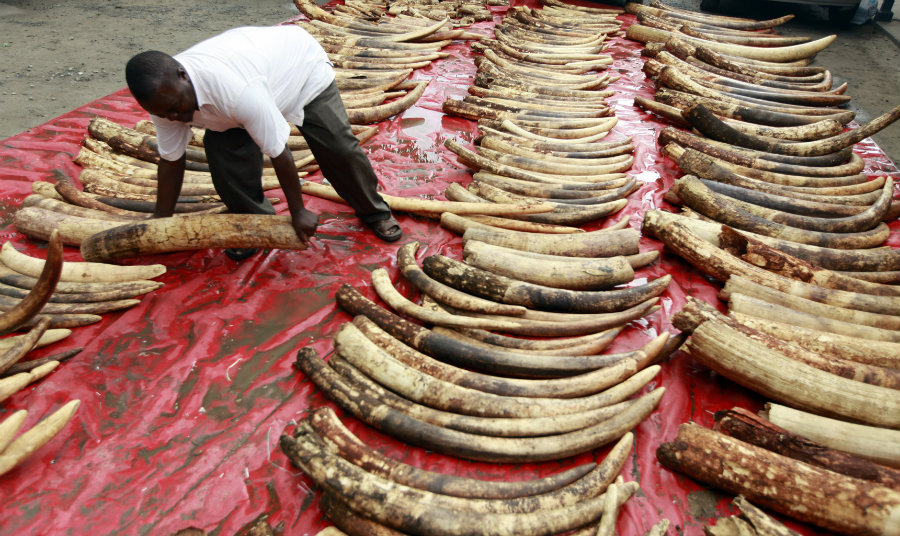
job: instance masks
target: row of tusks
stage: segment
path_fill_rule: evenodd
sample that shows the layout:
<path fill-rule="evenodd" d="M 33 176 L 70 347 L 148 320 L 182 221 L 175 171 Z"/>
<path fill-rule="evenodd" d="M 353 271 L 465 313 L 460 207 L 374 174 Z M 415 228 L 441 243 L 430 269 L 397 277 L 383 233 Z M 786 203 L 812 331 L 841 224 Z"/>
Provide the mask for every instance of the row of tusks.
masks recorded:
<path fill-rule="evenodd" d="M 4 338 L 0 344 L 0 403 L 30 384 L 46 376 L 60 364 L 80 352 L 80 347 L 37 359 L 23 360 L 32 349 L 48 345 L 63 339 L 71 333 L 68 328 L 100 321 L 100 314 L 132 307 L 139 302 L 136 297 L 156 289 L 163 284 L 150 279 L 165 273 L 165 267 L 158 265 L 121 266 L 82 262 L 67 262 L 63 260 L 63 245 L 58 233 L 50 232 L 47 259 L 35 258 L 18 251 L 7 241 L 0 250 L 0 335 L 19 330 L 27 330 L 26 334 Z M 27 409 L 14 412 L 0 423 L 0 475 L 9 471 L 54 437 L 74 414 L 80 402 L 73 399 L 18 435 L 28 416 Z"/>
<path fill-rule="evenodd" d="M 590 72 L 607 69 L 613 59 L 603 52 L 608 47 L 607 36 L 619 33 L 620 21 L 615 19 L 615 9 L 608 12 L 578 12 L 569 7 L 545 5 L 541 11 L 514 6 L 494 31 L 495 39 L 473 43 L 478 73 L 467 97 L 461 100 L 447 99 L 443 106 L 444 112 L 479 121 L 481 133 L 472 150 L 449 138 L 445 143 L 463 165 L 478 170 L 467 187 L 452 183 L 445 191 L 447 199 L 485 203 L 542 200 L 553 205 L 551 213 L 518 216 L 511 221 L 491 223 L 506 228 L 561 234 L 580 232 L 578 226 L 602 219 L 622 209 L 628 203 L 624 198 L 637 188 L 637 182 L 623 173 L 633 165 L 631 141 L 598 142 L 610 133 L 617 121 L 605 99 L 613 93 L 604 89 L 618 77 Z M 534 224 L 526 228 L 520 221 Z"/>
<path fill-rule="evenodd" d="M 542 479 L 520 482 L 496 482 L 431 473 L 386 457 L 368 447 L 344 427 L 331 410 L 321 409 L 315 411 L 298 426 L 294 436 L 282 435 L 281 446 L 294 464 L 308 474 L 323 492 L 320 503 L 324 512 L 339 528 L 349 534 L 508 535 L 549 535 L 580 529 L 576 534 L 612 534 L 607 525 L 613 525 L 620 506 L 638 491 L 638 485 L 633 482 L 626 483 L 616 477 L 631 450 L 632 436 L 628 433 L 619 441 L 600 464 L 586 464 Z"/>
<path fill-rule="evenodd" d="M 207 171 L 187 171 L 175 217 L 164 219 L 150 219 L 156 194 L 155 165 L 151 159 L 141 160 L 138 152 L 122 154 L 110 149 L 101 154 L 83 148 L 76 160 L 84 167 L 78 179 L 85 186 L 82 191 L 71 182 L 63 180 L 54 185 L 40 181 L 33 183 L 34 195 L 27 197 L 14 220 L 17 230 L 29 236 L 46 240 L 55 228 L 66 244 L 83 246 L 83 256 L 89 261 L 103 261 L 126 256 L 215 247 L 247 247 L 302 248 L 286 216 L 226 215 Z M 553 207 L 538 200 L 514 200 L 502 204 L 465 203 L 407 198 L 383 195 L 392 209 L 438 219 L 442 213 L 493 215 L 526 214 L 552 211 Z M 132 146 L 152 147 L 152 136 L 96 117 L 88 127 L 92 135 L 102 140 L 122 139 Z M 343 201 L 330 186 L 306 181 L 302 187 L 304 193 L 339 202 Z M 263 190 L 280 188 L 276 178 L 264 173 Z M 363 142 L 377 131 L 372 127 L 361 127 L 356 132 Z M 311 159 L 302 144 L 298 143 L 298 164 Z M 125 143 L 115 143 L 120 149 Z"/>
<path fill-rule="evenodd" d="M 332 10 L 334 14 L 343 13 L 368 20 L 374 20 L 386 13 L 400 17 L 409 16 L 423 16 L 434 20 L 453 19 L 455 24 L 465 26 L 476 22 L 489 21 L 493 20 L 493 12 L 488 9 L 490 6 L 505 7 L 509 5 L 508 0 L 458 0 L 446 2 L 441 2 L 429 0 L 395 0 L 382 4 L 362 2 L 356 2 L 352 1 L 336 7 Z"/>
<path fill-rule="evenodd" d="M 92 121 L 89 130 L 92 136 L 75 160 L 85 168 L 79 178 L 84 187 L 82 192 L 69 183 L 58 183 L 54 191 L 43 184 L 36 185 L 37 195 L 29 199 L 16 218 L 17 229 L 31 236 L 46 239 L 50 229 L 58 228 L 67 244 L 83 245 L 83 255 L 90 260 L 106 260 L 127 256 L 212 247 L 247 247 L 254 245 L 282 248 L 302 248 L 285 217 L 219 215 L 225 209 L 218 201 L 209 177 L 201 136 L 196 135 L 187 152 L 188 167 L 176 218 L 122 224 L 132 220 L 147 220 L 156 193 L 155 172 L 156 152 L 152 126 L 145 122 L 132 130 L 99 118 Z M 445 212 L 486 216 L 524 215 L 561 210 L 544 198 L 512 197 L 488 204 L 484 199 L 450 202 L 384 197 L 392 209 L 436 218 Z M 583 220 L 611 212 L 619 206 L 608 203 L 630 192 L 635 183 L 619 180 L 600 185 L 605 189 L 589 201 L 606 204 L 598 207 L 576 207 L 566 210 Z M 380 85 L 400 83 L 410 72 L 352 72 L 346 78 L 338 68 L 338 84 L 344 96 L 371 81 Z M 438 46 L 431 43 L 411 43 L 383 36 L 366 38 L 362 44 L 368 55 L 409 56 L 409 47 Z M 299 169 L 311 170 L 316 168 L 302 135 L 288 141 Z M 303 186 L 304 193 L 342 202 L 332 188 L 307 181 Z M 335 21 L 312 3 L 299 3 L 298 7 L 311 18 Z M 263 189 L 279 188 L 271 169 L 264 169 Z M 376 133 L 375 128 L 355 127 L 358 138 L 363 142 Z M 605 165 L 607 169 L 627 167 L 629 157 L 620 157 Z M 257 229 L 249 245 L 250 234 L 242 231 L 248 228 Z M 603 132 L 612 127 L 612 123 L 604 119 Z M 320 36 L 324 46 L 329 47 L 329 39 Z M 419 83 L 417 91 L 420 95 L 425 86 Z M 343 43 L 348 46 L 353 39 L 348 36 Z M 574 221 L 566 213 L 564 221 Z"/>
<path fill-rule="evenodd" d="M 880 247 L 890 234 L 883 221 L 897 218 L 893 181 L 861 175 L 865 162 L 852 153 L 852 146 L 898 119 L 900 107 L 855 130 L 841 133 L 854 114 L 833 107 L 846 102 L 845 85 L 832 90 L 831 73 L 805 63 L 834 38 L 799 44 L 770 41 L 761 34 L 750 36 L 736 26 L 660 6 L 628 5 L 642 23 L 629 28 L 628 36 L 648 43 L 646 72 L 659 80 L 655 101 L 636 99 L 637 104 L 696 132 L 691 134 L 669 126 L 659 134 L 660 146 L 687 174 L 675 183 L 665 199 L 683 206 L 682 216 L 657 210 L 646 212 L 642 228 L 706 274 L 726 283 L 720 295 L 729 305 L 728 316 L 691 297 L 672 323 L 690 337 L 682 348 L 696 360 L 732 380 L 786 406 L 773 405 L 755 431 L 739 438 L 684 424 L 674 442 L 662 445 L 656 453 L 664 465 L 803 521 L 846 534 L 893 534 L 889 519 L 900 511 L 899 472 L 876 464 L 900 467 L 900 312 L 900 251 Z M 818 453 L 818 458 L 760 443 L 761 429 L 769 427 Z M 840 458 L 842 467 L 820 464 Z M 845 489 L 838 500 L 828 489 Z M 723 473 L 722 463 L 734 469 Z"/>
<path fill-rule="evenodd" d="M 62 243 L 57 233 L 50 233 L 51 241 L 46 260 L 31 257 L 16 250 L 9 242 L 0 249 L 0 323 L 0 335 L 19 330 L 29 330 L 28 334 L 4 339 L 0 345 L 0 375 L 11 373 L 26 373 L 36 366 L 48 364 L 47 358 L 31 362 L 19 362 L 34 346 L 44 346 L 67 336 L 70 328 L 99 321 L 99 314 L 129 308 L 137 303 L 136 297 L 160 287 L 161 283 L 149 280 L 162 274 L 166 270 L 160 265 L 126 267 L 93 263 L 63 262 Z M 12 393 L 4 391 L 3 399 Z"/>
<path fill-rule="evenodd" d="M 751 54 L 720 47 L 718 41 L 685 40 L 682 32 L 641 34 L 639 24 L 629 28 L 632 38 L 657 42 L 644 69 L 660 83 L 655 102 L 640 98 L 635 102 L 700 134 L 692 134 L 669 126 L 658 135 L 663 151 L 688 175 L 676 182 L 665 198 L 690 210 L 692 216 L 717 221 L 743 230 L 798 243 L 836 249 L 872 249 L 882 245 L 890 233 L 883 221 L 895 219 L 900 212 L 900 204 L 893 202 L 894 184 L 888 177 L 871 180 L 863 174 L 864 160 L 852 153 L 852 145 L 881 130 L 900 117 L 900 106 L 860 128 L 841 133 L 844 125 L 853 118 L 853 113 L 834 108 L 848 100 L 843 87 L 831 90 L 831 74 L 817 68 L 744 62 Z M 900 284 L 900 271 L 893 269 L 862 270 L 852 276 L 880 283 Z M 672 23 L 650 14 L 654 8 L 628 5 L 650 24 L 661 27 Z M 695 24 L 679 21 L 680 29 Z M 776 54 L 771 61 L 786 61 Z M 821 48 L 812 48 L 804 58 Z"/>

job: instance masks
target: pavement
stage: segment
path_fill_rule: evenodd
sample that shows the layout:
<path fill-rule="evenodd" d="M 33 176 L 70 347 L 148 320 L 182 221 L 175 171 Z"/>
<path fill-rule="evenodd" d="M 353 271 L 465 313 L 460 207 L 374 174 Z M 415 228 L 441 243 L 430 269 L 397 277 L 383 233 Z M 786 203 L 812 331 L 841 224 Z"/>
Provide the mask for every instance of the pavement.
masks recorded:
<path fill-rule="evenodd" d="M 900 18 L 900 6 L 895 5 L 893 10 L 894 14 L 893 20 L 889 21 L 875 21 L 873 24 L 881 30 L 888 36 L 895 46 L 900 47 Z"/>

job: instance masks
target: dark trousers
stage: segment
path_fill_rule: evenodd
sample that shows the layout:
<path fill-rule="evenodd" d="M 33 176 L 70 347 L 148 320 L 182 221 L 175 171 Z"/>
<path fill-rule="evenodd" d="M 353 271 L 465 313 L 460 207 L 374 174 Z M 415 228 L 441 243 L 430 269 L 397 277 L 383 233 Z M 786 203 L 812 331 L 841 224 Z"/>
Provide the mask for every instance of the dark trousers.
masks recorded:
<path fill-rule="evenodd" d="M 366 224 L 390 218 L 390 209 L 377 191 L 378 181 L 372 166 L 353 133 L 336 85 L 332 84 L 306 106 L 304 124 L 300 129 L 323 174 L 342 198 L 355 210 L 357 216 Z M 261 184 L 263 154 L 245 129 L 235 128 L 224 132 L 206 131 L 203 139 L 213 183 L 217 192 L 232 213 L 274 214 L 274 209 L 264 195 Z"/>

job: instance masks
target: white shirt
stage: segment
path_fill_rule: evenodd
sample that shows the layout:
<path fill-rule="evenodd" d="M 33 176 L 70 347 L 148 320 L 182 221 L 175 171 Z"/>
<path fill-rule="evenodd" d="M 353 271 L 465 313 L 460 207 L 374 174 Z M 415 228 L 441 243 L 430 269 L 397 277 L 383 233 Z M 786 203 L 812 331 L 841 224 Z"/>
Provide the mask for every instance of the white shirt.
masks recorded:
<path fill-rule="evenodd" d="M 162 158 L 173 161 L 182 156 L 191 137 L 191 125 L 219 132 L 238 127 L 245 129 L 268 157 L 282 154 L 290 132 L 289 122 L 301 126 L 304 118 L 303 108 L 334 81 L 334 72 L 325 52 L 312 36 L 296 25 L 268 27 L 243 27 L 230 30 L 201 42 L 173 57 L 184 67 L 194 87 L 198 107 L 190 124 L 173 121 L 150 114 L 156 128 L 159 152 Z"/>

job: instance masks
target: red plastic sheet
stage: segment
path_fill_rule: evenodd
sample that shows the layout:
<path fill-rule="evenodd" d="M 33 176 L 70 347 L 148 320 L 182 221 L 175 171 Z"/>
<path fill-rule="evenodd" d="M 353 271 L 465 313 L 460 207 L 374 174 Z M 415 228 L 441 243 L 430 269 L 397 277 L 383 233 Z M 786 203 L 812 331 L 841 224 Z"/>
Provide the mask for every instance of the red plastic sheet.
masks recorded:
<path fill-rule="evenodd" d="M 329 525 L 317 507 L 317 492 L 308 478 L 290 465 L 277 446 L 278 437 L 311 408 L 334 405 L 291 367 L 297 349 L 311 345 L 324 356 L 332 350 L 330 336 L 350 317 L 335 306 L 334 293 L 346 282 L 375 299 L 368 272 L 386 266 L 403 292 L 415 295 L 398 274 L 395 256 L 398 245 L 378 242 L 343 205 L 306 197 L 307 206 L 321 214 L 319 233 L 307 251 L 269 251 L 237 264 L 215 250 L 169 254 L 126 261 L 167 265 L 163 288 L 143 297 L 140 305 L 120 314 L 107 314 L 99 324 L 76 329 L 70 338 L 40 351 L 40 355 L 80 346 L 85 350 L 42 381 L 9 399 L 0 410 L 0 419 L 19 409 L 29 409 L 27 427 L 71 399 L 81 399 L 81 407 L 61 434 L 0 480 L 3 502 L 0 517 L 0 534 L 167 534 L 191 525 L 225 536 L 261 513 L 268 512 L 272 523 L 285 522 L 287 535 L 312 534 Z M 667 389 L 660 408 L 636 429 L 635 452 L 622 474 L 641 483 L 641 492 L 625 506 L 617 530 L 624 535 L 642 534 L 662 517 L 670 519 L 680 533 L 698 535 L 711 517 L 733 512 L 729 496 L 721 495 L 661 467 L 655 459 L 656 446 L 675 437 L 678 424 L 691 420 L 710 426 L 713 411 L 739 405 L 755 411 L 765 401 L 676 352 L 650 387 Z M 416 106 L 380 125 L 380 134 L 364 145 L 388 194 L 440 198 L 448 183 L 471 181 L 471 174 L 442 143 L 450 137 L 469 145 L 477 132 L 474 122 L 442 115 L 441 104 L 446 97 L 462 98 L 475 72 L 467 43 L 455 43 L 448 49 L 453 55 L 413 74 L 433 81 Z M 124 89 L 4 141 L 0 150 L 0 236 L 28 254 L 43 256 L 45 244 L 21 236 L 11 225 L 12 216 L 34 181 L 79 176 L 73 161 L 92 115 L 100 115 L 129 126 L 146 117 Z M 645 210 L 668 206 L 661 197 L 680 172 L 657 151 L 656 134 L 666 124 L 634 107 L 633 96 L 651 96 L 654 88 L 641 71 L 640 44 L 616 37 L 608 52 L 616 59 L 609 71 L 622 77 L 610 87 L 617 93 L 610 99 L 619 121 L 611 136 L 634 138 L 635 160 L 632 172 L 642 184 L 625 209 L 603 225 L 627 215 L 638 230 Z M 468 462 L 405 445 L 345 415 L 345 423 L 370 445 L 409 463 L 441 472 L 501 480 L 521 480 L 544 476 L 604 456 L 607 448 L 557 462 L 517 465 Z M 662 298 L 662 311 L 629 325 L 609 351 L 637 348 L 663 330 L 675 331 L 669 320 L 689 295 L 715 303 L 719 287 L 674 255 L 663 252 L 660 261 L 638 272 L 636 283 L 670 274 L 675 278 Z M 461 240 L 432 221 L 399 214 L 405 241 L 421 241 L 420 257 L 436 253 L 461 258 Z M 867 173 L 900 175 L 878 147 L 868 139 L 855 149 L 868 160 Z M 641 250 L 661 249 L 660 242 L 644 237 Z M 81 260 L 77 249 L 66 247 L 66 260 Z M 889 245 L 900 246 L 896 220 Z M 489 34 L 491 23 L 478 23 L 474 30 Z"/>

